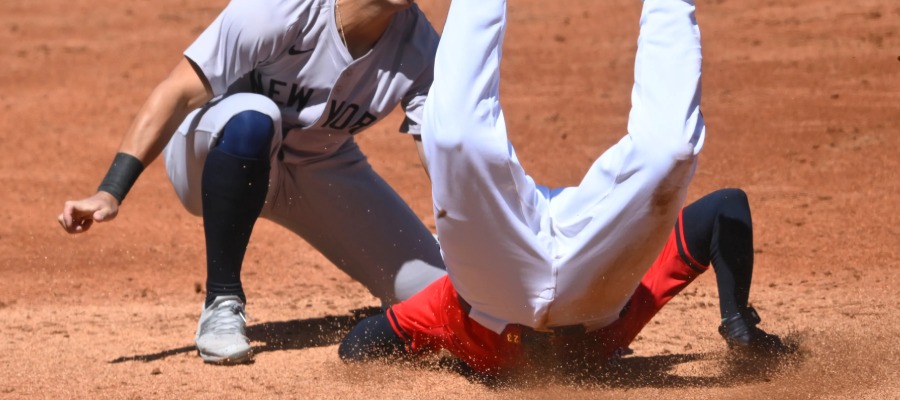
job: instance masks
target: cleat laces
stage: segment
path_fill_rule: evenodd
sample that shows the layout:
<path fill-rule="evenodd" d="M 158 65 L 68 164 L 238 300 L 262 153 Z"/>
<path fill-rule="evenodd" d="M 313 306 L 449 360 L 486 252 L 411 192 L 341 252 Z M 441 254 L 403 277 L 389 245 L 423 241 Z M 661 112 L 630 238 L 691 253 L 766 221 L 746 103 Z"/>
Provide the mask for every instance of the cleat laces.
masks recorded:
<path fill-rule="evenodd" d="M 221 306 L 214 310 L 213 314 L 209 320 L 205 330 L 212 333 L 219 334 L 243 334 L 243 328 L 247 321 L 243 306 L 237 303 L 232 303 L 225 307 Z"/>

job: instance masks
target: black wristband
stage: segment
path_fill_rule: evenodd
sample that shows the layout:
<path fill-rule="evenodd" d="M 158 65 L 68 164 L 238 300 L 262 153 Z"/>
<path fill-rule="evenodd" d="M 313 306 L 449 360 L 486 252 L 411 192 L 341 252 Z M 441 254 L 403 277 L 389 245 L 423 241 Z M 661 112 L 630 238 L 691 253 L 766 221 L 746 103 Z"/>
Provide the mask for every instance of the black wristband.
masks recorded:
<path fill-rule="evenodd" d="M 98 191 L 103 191 L 108 193 L 117 199 L 120 204 L 139 176 L 143 171 L 144 167 L 140 160 L 133 156 L 125 153 L 119 152 L 115 157 L 112 164 L 102 182 L 98 188 Z"/>

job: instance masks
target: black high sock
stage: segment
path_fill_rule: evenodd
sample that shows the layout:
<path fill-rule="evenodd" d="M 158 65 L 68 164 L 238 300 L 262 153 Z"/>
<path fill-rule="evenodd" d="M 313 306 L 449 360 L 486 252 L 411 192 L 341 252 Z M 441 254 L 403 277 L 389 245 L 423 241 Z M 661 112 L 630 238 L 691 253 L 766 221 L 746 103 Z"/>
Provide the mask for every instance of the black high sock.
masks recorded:
<path fill-rule="evenodd" d="M 209 151 L 202 177 L 203 215 L 207 254 L 207 289 L 206 306 L 210 305 L 216 296 L 225 295 L 236 295 L 246 302 L 240 278 L 241 267 L 252 230 L 264 204 L 267 192 L 270 166 L 268 159 L 261 160 L 245 159 L 228 154 L 217 147 Z"/>
<path fill-rule="evenodd" d="M 739 189 L 723 189 L 710 194 L 684 208 L 682 221 L 685 240 L 689 251 L 696 261 L 705 265 L 711 263 L 715 272 L 719 295 L 721 318 L 725 319 L 738 314 L 747 309 L 754 262 L 752 222 L 748 200 L 745 193 Z"/>

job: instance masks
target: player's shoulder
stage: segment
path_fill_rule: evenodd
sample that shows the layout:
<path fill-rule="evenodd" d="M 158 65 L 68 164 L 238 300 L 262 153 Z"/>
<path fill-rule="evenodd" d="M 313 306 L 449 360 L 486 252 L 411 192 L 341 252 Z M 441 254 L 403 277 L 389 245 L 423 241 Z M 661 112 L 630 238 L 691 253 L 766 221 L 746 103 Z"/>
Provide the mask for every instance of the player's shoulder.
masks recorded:
<path fill-rule="evenodd" d="M 232 23 L 239 24 L 242 31 L 253 32 L 259 35 L 264 36 L 283 34 L 292 29 L 306 25 L 318 12 L 327 0 L 231 0 L 226 8 L 225 14 L 229 16 Z"/>
<path fill-rule="evenodd" d="M 401 30 L 400 35 L 405 45 L 413 48 L 419 51 L 424 55 L 433 55 L 436 51 L 440 37 L 432 24 L 418 6 L 414 2 L 412 5 L 395 16 L 398 27 Z"/>

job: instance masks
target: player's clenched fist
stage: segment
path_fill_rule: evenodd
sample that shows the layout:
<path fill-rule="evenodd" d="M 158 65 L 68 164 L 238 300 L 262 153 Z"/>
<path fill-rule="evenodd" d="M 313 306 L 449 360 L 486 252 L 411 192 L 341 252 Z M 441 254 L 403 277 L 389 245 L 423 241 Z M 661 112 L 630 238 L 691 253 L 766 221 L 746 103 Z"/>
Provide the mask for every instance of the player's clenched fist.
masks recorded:
<path fill-rule="evenodd" d="M 108 193 L 101 191 L 90 197 L 81 200 L 65 202 L 63 212 L 58 216 L 58 220 L 61 226 L 69 233 L 80 233 L 89 229 L 94 221 L 101 222 L 107 221 L 116 217 L 118 210 L 118 202 L 113 196 Z"/>

